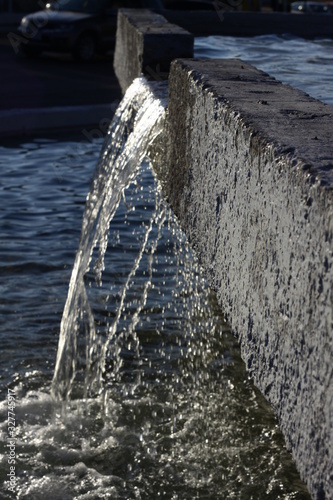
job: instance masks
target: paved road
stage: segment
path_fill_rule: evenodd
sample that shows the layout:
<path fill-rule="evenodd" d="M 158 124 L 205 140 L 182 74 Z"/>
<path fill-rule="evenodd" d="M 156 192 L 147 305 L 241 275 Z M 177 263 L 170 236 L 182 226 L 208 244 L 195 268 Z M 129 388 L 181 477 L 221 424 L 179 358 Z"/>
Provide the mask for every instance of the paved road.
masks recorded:
<path fill-rule="evenodd" d="M 46 54 L 37 59 L 17 58 L 7 39 L 0 39 L 0 110 L 42 107 L 69 106 L 109 103 L 120 98 L 121 94 L 119 86 L 113 71 L 112 62 L 112 55 L 98 58 L 88 63 L 80 63 L 72 60 L 70 56 L 62 55 Z"/>
<path fill-rule="evenodd" d="M 121 97 L 121 91 L 113 71 L 113 53 L 99 57 L 88 63 L 75 62 L 69 55 L 55 54 L 44 54 L 40 58 L 32 59 L 16 56 L 9 42 L 5 37 L 0 37 L 0 138 L 6 138 L 10 136 L 31 135 L 38 131 L 63 129 L 82 130 L 84 125 L 99 126 L 100 120 L 111 117 Z"/>

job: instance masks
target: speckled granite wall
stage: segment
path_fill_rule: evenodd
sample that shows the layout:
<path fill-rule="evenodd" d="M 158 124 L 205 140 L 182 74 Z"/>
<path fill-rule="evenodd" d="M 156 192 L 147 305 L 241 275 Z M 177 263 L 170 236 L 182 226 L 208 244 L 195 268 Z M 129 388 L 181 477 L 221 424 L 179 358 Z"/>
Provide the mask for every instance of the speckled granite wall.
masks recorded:
<path fill-rule="evenodd" d="M 275 408 L 282 429 L 302 477 L 315 499 L 333 498 L 333 298 L 333 108 L 281 83 L 239 60 L 206 61 L 180 60 L 173 63 L 169 80 L 169 108 L 165 134 L 153 162 L 155 168 L 163 182 L 164 190 L 201 262 L 208 280 L 217 293 L 219 301 L 240 341 L 243 359 L 256 384 Z"/>

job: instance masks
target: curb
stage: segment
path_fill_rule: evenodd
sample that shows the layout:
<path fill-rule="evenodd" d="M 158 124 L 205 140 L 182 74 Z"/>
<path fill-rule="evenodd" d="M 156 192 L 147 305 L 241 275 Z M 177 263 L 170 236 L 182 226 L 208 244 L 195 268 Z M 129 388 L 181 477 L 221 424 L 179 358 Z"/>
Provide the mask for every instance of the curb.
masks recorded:
<path fill-rule="evenodd" d="M 9 137 L 32 134 L 58 131 L 66 129 L 78 130 L 89 133 L 85 127 L 96 127 L 88 134 L 98 137 L 105 133 L 118 104 L 118 101 L 106 104 L 77 106 L 70 106 L 46 108 L 20 109 L 15 109 L 0 111 L 0 139 Z"/>

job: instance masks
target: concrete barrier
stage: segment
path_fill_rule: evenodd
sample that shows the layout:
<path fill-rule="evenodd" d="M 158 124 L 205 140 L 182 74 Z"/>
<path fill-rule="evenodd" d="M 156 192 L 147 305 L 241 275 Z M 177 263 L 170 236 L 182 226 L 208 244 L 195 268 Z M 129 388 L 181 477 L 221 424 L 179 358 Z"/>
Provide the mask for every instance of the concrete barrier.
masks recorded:
<path fill-rule="evenodd" d="M 240 342 L 242 356 L 255 383 L 274 407 L 282 430 L 303 479 L 316 499 L 333 498 L 333 250 L 333 145 L 331 139 L 333 108 L 279 82 L 240 60 L 205 61 L 182 60 L 173 63 L 169 80 L 169 109 L 164 142 L 152 163 L 163 184 L 163 189 L 203 267 L 209 283 L 217 293 L 219 302 Z"/>
<path fill-rule="evenodd" d="M 97 137 L 102 137 L 107 130 L 117 106 L 116 102 L 106 104 L 101 104 L 70 106 L 63 106 L 39 108 L 12 109 L 6 110 L 0 110 L 0 142 L 6 140 L 10 137 L 21 136 L 30 136 L 38 134 L 51 133 L 57 133 L 67 131 L 76 132 L 81 132 L 87 138 L 85 131 L 90 130 L 89 135 Z"/>
<path fill-rule="evenodd" d="M 240 60 L 189 60 L 173 61 L 169 81 L 169 106 L 164 135 L 151 149 L 151 161 L 162 183 L 164 191 L 202 264 L 207 279 L 216 292 L 219 302 L 240 342 L 242 356 L 255 383 L 274 407 L 282 430 L 302 478 L 307 484 L 312 496 L 318 500 L 333 498 L 333 198 L 333 147 L 331 139 L 333 122 L 333 108 L 277 81 L 273 78 Z"/>
<path fill-rule="evenodd" d="M 194 40 L 193 35 L 179 27 L 168 23 L 164 17 L 148 10 L 120 9 L 118 12 L 116 45 L 114 59 L 114 69 L 123 93 L 134 79 L 142 74 L 149 76 L 156 80 L 162 80 L 168 78 L 171 61 L 177 57 L 192 57 Z"/>

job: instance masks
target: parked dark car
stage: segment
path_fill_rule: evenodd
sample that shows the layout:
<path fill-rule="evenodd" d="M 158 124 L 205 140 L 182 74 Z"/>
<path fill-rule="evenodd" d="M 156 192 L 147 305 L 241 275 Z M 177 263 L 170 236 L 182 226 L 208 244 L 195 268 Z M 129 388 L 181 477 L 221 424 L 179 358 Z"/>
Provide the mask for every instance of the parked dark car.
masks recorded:
<path fill-rule="evenodd" d="M 213 0 L 114 0 L 55 0 L 46 4 L 45 9 L 24 16 L 18 29 L 19 33 L 18 47 L 20 52 L 30 56 L 37 55 L 44 51 L 59 52 L 69 52 L 78 60 L 86 61 L 91 60 L 95 53 L 102 53 L 114 48 L 117 22 L 117 8 L 148 8 L 160 13 L 165 9 L 189 10 L 206 9 L 213 9 Z"/>
<path fill-rule="evenodd" d="M 133 8 L 151 8 L 159 11 L 163 6 L 161 0 L 144 0 L 140 1 L 122 0 L 57 0 L 46 4 L 46 9 L 24 16 L 19 27 L 19 50 L 27 55 L 37 55 L 44 51 L 71 52 L 76 59 L 88 61 L 98 52 L 103 53 L 114 47 L 117 21 L 117 11 L 118 7 Z"/>
<path fill-rule="evenodd" d="M 295 2 L 291 3 L 291 13 L 302 14 L 306 14 L 304 13 L 310 14 L 333 14 L 333 6 L 329 4 L 319 2 L 305 1 Z"/>

